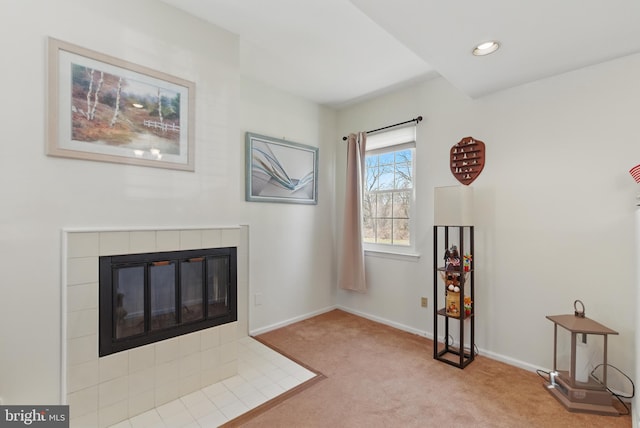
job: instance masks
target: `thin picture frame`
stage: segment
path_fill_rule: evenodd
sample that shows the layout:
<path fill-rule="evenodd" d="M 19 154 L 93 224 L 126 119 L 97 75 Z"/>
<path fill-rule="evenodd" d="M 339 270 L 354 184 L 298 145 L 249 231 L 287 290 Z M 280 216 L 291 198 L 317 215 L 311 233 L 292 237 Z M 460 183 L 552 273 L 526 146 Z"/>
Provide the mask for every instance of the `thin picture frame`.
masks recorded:
<path fill-rule="evenodd" d="M 195 171 L 195 121 L 195 83 L 152 69 L 53 38 L 48 38 L 48 134 L 46 144 L 46 154 L 51 156 L 191 171 Z"/>
<path fill-rule="evenodd" d="M 268 202 L 302 204 L 318 204 L 318 162 L 319 148 L 290 141 L 247 132 L 245 137 L 246 153 L 246 200 L 252 202 Z"/>

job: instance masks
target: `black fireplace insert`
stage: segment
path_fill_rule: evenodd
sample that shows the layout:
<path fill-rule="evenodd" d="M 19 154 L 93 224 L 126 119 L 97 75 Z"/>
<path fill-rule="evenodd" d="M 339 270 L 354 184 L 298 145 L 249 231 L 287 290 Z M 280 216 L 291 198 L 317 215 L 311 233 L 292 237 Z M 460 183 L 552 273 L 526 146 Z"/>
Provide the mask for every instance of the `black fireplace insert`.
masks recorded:
<path fill-rule="evenodd" d="M 99 257 L 99 355 L 103 356 L 223 324 L 237 321 L 237 247 L 219 248 L 107 256 Z"/>

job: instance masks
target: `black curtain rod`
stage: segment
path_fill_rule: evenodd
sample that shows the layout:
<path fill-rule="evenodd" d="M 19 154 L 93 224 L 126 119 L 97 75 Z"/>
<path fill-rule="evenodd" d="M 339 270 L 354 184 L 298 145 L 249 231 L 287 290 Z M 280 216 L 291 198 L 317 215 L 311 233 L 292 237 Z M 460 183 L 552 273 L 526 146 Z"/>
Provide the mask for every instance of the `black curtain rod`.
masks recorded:
<path fill-rule="evenodd" d="M 419 123 L 423 119 L 422 115 L 417 117 L 410 120 L 399 123 L 372 130 L 366 132 L 367 134 L 387 129 L 413 122 Z M 347 136 L 343 136 L 343 141 L 345 141 L 349 138 Z"/>

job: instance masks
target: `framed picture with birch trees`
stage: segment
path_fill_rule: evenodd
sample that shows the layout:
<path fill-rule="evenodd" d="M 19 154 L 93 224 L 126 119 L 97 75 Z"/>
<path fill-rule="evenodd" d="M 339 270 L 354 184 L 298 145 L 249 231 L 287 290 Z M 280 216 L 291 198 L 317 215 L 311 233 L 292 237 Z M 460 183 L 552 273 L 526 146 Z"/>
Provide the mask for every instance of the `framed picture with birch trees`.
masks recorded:
<path fill-rule="evenodd" d="M 195 84 L 174 76 L 49 37 L 48 44 L 48 135 L 46 149 L 47 155 L 62 157 L 192 171 L 195 167 L 194 138 L 194 116 Z"/>

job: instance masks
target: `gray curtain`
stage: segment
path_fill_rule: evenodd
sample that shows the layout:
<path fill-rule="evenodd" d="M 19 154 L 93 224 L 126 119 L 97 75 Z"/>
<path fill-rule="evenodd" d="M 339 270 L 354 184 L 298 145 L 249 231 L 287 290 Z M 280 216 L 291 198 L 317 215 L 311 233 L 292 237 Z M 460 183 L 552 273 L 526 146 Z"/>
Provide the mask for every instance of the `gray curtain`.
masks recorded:
<path fill-rule="evenodd" d="M 365 276 L 364 251 L 362 241 L 362 208 L 363 186 L 365 171 L 364 164 L 366 141 L 366 135 L 363 131 L 357 135 L 352 133 L 347 138 L 347 157 L 345 198 L 342 243 L 341 267 L 338 282 L 339 287 L 343 289 L 361 292 L 367 292 Z"/>

